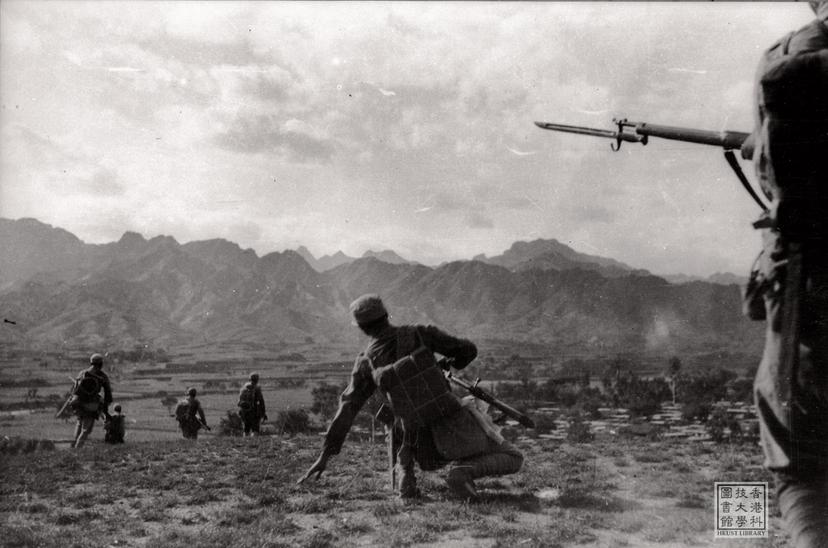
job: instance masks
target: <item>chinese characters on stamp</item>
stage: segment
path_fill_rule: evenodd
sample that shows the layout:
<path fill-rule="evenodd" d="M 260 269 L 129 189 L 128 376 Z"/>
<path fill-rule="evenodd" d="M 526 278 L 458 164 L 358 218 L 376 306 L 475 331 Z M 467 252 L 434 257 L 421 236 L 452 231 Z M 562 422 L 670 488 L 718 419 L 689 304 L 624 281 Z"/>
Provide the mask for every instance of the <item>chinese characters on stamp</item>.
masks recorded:
<path fill-rule="evenodd" d="M 766 482 L 745 482 L 737 483 L 715 482 L 715 502 L 716 506 L 715 517 L 715 538 L 724 538 L 745 537 L 758 538 L 767 537 L 768 501 L 768 491 Z"/>

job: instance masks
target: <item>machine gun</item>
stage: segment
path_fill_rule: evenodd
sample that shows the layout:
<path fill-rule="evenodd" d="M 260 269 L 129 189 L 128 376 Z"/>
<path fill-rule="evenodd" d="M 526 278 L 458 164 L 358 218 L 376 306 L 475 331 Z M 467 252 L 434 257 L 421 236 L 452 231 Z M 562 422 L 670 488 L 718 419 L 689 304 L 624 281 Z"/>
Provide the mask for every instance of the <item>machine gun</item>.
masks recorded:
<path fill-rule="evenodd" d="M 746 190 L 761 208 L 767 212 L 768 208 L 751 186 L 738 163 L 733 152 L 734 149 L 739 149 L 743 158 L 749 160 L 753 155 L 753 144 L 749 133 L 734 131 L 714 131 L 659 125 L 642 122 L 632 122 L 625 119 L 616 119 L 612 122 L 617 126 L 615 130 L 607 130 L 543 122 L 534 122 L 538 127 L 549 130 L 608 138 L 615 140 L 611 147 L 613 151 L 619 151 L 623 142 L 640 143 L 646 146 L 650 137 L 654 137 L 719 147 L 724 149 L 724 157 Z"/>
<path fill-rule="evenodd" d="M 451 382 L 467 390 L 473 396 L 485 402 L 499 410 L 509 417 L 513 419 L 523 426 L 529 428 L 534 428 L 535 425 L 531 418 L 510 406 L 502 402 L 478 386 L 480 379 L 478 378 L 472 383 L 462 378 L 455 375 L 449 371 L 445 371 L 445 376 Z"/>

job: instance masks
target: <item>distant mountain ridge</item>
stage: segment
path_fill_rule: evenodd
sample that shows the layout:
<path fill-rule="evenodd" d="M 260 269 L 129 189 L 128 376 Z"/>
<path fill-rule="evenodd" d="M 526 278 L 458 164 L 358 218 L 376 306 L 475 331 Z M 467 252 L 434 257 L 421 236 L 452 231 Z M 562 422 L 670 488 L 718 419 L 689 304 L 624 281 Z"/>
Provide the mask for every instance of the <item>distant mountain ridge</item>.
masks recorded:
<path fill-rule="evenodd" d="M 474 260 L 502 266 L 514 271 L 521 271 L 536 268 L 542 269 L 567 270 L 573 269 L 594 270 L 605 276 L 613 277 L 626 276 L 632 273 L 648 275 L 648 271 L 634 268 L 613 259 L 580 253 L 556 240 L 548 240 L 538 239 L 530 242 L 516 242 L 506 251 L 501 255 L 489 258 L 484 255 L 475 256 Z"/>
<path fill-rule="evenodd" d="M 381 292 L 396 322 L 434 323 L 476 340 L 507 340 L 549 344 L 560 348 L 614 352 L 634 350 L 665 351 L 718 348 L 744 350 L 761 342 L 762 326 L 741 318 L 737 287 L 701 282 L 676 285 L 608 258 L 592 263 L 562 244 L 540 240 L 514 246 L 502 256 L 484 260 L 456 261 L 432 268 L 383 253 L 368 253 L 319 272 L 308 260 L 305 248 L 257 256 L 254 251 L 220 239 L 181 244 L 169 235 L 148 239 L 128 231 L 119 241 L 98 245 L 86 244 L 64 230 L 31 220 L 0 220 L 0 246 L 5 260 L 0 266 L 0 307 L 5 317 L 14 318 L 29 341 L 52 344 L 105 345 L 122 348 L 150 340 L 156 346 L 186 344 L 191 341 L 268 343 L 314 340 L 323 343 L 356 343 L 359 339 L 348 318 L 348 304 L 361 293 Z M 529 263 L 568 264 L 573 268 L 530 268 Z"/>
<path fill-rule="evenodd" d="M 339 251 L 332 255 L 324 255 L 317 259 L 313 255 L 305 246 L 301 246 L 295 251 L 299 254 L 318 272 L 324 272 L 345 264 L 358 260 L 354 257 L 351 257 Z M 368 250 L 362 256 L 363 258 L 368 257 L 374 257 L 381 261 L 393 264 L 408 264 L 413 262 L 405 259 L 392 250 L 386 250 L 378 251 Z"/>

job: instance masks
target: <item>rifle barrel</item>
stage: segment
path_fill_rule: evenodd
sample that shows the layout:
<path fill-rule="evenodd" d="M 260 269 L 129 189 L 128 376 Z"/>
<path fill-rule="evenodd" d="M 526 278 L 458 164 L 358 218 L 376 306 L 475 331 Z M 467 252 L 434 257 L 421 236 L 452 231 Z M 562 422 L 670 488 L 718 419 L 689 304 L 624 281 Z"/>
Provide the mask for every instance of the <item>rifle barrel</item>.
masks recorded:
<path fill-rule="evenodd" d="M 638 135 L 647 136 L 722 147 L 726 149 L 739 149 L 748 137 L 749 133 L 734 131 L 715 131 L 659 125 L 655 124 L 630 122 L 624 121 L 620 123 L 626 127 L 632 127 Z"/>

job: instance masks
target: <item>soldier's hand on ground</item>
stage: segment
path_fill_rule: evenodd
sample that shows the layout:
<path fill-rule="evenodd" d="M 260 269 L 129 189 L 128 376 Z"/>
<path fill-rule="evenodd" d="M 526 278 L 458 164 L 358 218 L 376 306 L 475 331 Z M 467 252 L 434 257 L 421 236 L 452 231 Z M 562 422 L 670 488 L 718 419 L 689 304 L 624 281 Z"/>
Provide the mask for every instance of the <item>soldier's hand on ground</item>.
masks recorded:
<path fill-rule="evenodd" d="M 297 481 L 297 485 L 302 483 L 316 473 L 315 481 L 319 479 L 326 468 L 328 457 L 325 455 L 323 453 L 309 469 L 304 476 Z"/>

